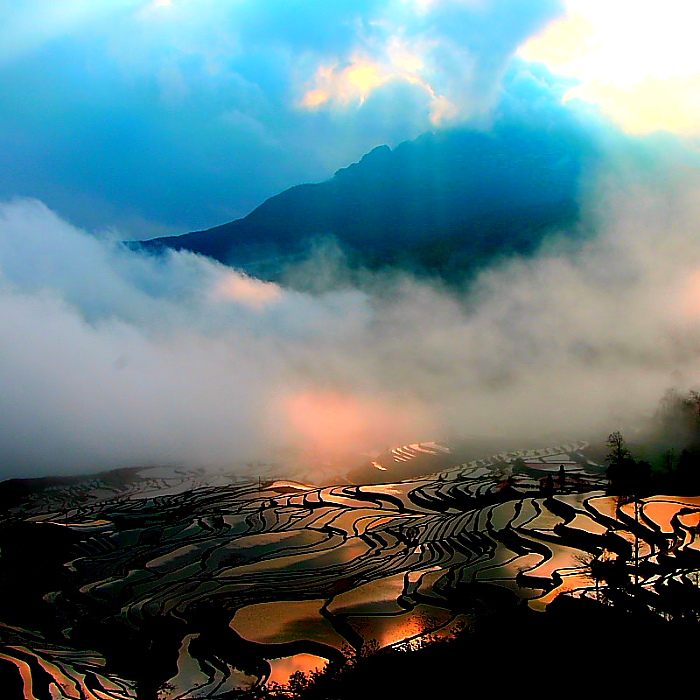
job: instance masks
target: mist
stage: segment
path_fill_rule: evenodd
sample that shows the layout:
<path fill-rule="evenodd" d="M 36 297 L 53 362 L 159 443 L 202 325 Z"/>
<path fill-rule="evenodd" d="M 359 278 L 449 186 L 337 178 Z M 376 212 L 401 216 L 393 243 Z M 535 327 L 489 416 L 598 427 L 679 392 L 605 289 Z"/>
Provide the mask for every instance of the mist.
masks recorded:
<path fill-rule="evenodd" d="M 0 478 L 94 471 L 125 466 L 167 464 L 236 470 L 248 460 L 321 459 L 342 453 L 368 454 L 392 445 L 458 435 L 504 436 L 536 445 L 542 435 L 573 439 L 618 428 L 620 422 L 651 414 L 666 387 L 700 385 L 700 251 L 696 245 L 700 215 L 699 187 L 686 181 L 662 187 L 625 186 L 608 177 L 589 192 L 579 232 L 551 236 L 532 259 L 507 259 L 483 271 L 462 291 L 400 273 L 367 274 L 357 285 L 323 285 L 325 292 L 307 293 L 256 280 L 205 258 L 179 251 L 156 257 L 123 247 L 112 235 L 98 235 L 78 229 L 35 200 L 14 200 L 0 205 L 0 404 Z M 326 277 L 340 274 L 335 260 Z"/>

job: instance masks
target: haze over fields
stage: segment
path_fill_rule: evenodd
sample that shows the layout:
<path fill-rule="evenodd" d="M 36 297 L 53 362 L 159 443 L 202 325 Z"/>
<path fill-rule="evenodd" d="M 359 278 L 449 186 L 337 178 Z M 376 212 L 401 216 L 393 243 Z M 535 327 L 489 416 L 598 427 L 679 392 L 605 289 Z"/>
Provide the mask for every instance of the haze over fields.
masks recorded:
<path fill-rule="evenodd" d="M 318 3 L 265 0 L 254 3 L 182 0 L 45 3 L 27 0 L 0 8 L 0 193 L 0 388 L 0 477 L 38 475 L 157 463 L 231 468 L 248 460 L 280 459 L 301 449 L 322 457 L 350 451 L 364 453 L 447 434 L 576 437 L 652 413 L 665 388 L 699 386 L 700 270 L 697 130 L 692 117 L 700 71 L 686 31 L 698 11 L 690 3 L 666 2 L 662 11 L 620 0 L 603 13 L 601 2 L 411 0 Z M 518 146 L 504 152 L 504 172 L 517 173 L 504 195 L 499 177 L 484 178 L 490 160 L 474 152 L 456 167 L 450 203 L 467 194 L 500 213 L 507 197 L 534 203 L 549 190 L 532 183 L 530 162 L 544 162 L 574 206 L 536 232 L 523 257 L 493 244 L 485 258 L 465 259 L 463 280 L 452 271 L 450 282 L 396 265 L 360 273 L 343 256 L 364 231 L 348 230 L 341 241 L 310 248 L 310 260 L 294 259 L 276 282 L 262 281 L 208 258 L 176 250 L 156 257 L 120 242 L 204 229 L 244 216 L 269 197 L 299 183 L 324 181 L 380 144 L 396 147 L 428 130 L 445 139 L 474 132 Z M 416 160 L 422 178 L 440 178 L 442 163 Z M 524 137 L 530 147 L 528 166 L 518 170 L 518 149 Z M 517 217 L 504 225 L 503 239 L 519 236 Z M 439 252 L 438 226 L 427 237 Z M 393 248 L 406 245 L 397 230 Z"/>

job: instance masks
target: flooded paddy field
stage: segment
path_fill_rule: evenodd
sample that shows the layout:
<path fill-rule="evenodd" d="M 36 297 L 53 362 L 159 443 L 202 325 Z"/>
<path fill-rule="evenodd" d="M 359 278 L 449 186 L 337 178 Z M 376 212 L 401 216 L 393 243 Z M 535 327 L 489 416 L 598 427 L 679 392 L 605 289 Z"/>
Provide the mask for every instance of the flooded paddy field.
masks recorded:
<path fill-rule="evenodd" d="M 657 495 L 635 501 L 606 495 L 600 469 L 587 461 L 580 443 L 453 463 L 437 473 L 391 483 L 314 486 L 291 480 L 225 479 L 147 470 L 104 485 L 97 476 L 89 489 L 73 484 L 28 493 L 5 513 L 0 534 L 3 591 L 0 606 L 0 686 L 11 690 L 10 698 L 110 700 L 214 698 L 234 688 L 271 680 L 284 683 L 295 670 L 309 671 L 367 646 L 412 648 L 482 614 L 520 605 L 540 611 L 561 595 L 609 604 L 622 600 L 667 618 L 700 614 L 700 498 Z M 445 459 L 445 451 L 414 445 L 392 452 L 402 464 L 411 457 Z"/>

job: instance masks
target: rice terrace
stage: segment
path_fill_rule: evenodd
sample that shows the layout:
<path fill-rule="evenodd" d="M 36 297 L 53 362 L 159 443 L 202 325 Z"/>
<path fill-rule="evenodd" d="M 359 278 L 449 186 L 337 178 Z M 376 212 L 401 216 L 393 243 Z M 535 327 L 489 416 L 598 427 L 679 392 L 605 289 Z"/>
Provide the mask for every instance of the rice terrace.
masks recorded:
<path fill-rule="evenodd" d="M 400 469 L 412 464 L 404 455 L 443 462 L 439 472 L 393 483 L 310 486 L 291 480 L 256 481 L 160 468 L 101 474 L 63 484 L 40 480 L 30 488 L 3 491 L 17 503 L 3 521 L 2 558 L 15 574 L 3 583 L 2 684 L 32 698 L 165 698 L 234 697 L 235 688 L 284 686 L 295 672 L 308 672 L 369 648 L 411 651 L 466 630 L 475 619 L 524 606 L 539 612 L 560 596 L 668 619 L 696 620 L 700 610 L 700 498 L 676 496 L 629 497 L 605 494 L 605 470 L 586 455 L 586 442 L 554 447 L 514 451 L 454 465 L 450 448 L 413 445 L 384 455 Z"/>

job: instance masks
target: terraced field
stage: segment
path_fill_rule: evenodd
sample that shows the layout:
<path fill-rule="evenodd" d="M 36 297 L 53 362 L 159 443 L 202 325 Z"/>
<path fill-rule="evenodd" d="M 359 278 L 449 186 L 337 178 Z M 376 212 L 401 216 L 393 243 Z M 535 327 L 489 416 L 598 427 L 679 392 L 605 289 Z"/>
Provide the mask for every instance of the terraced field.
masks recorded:
<path fill-rule="evenodd" d="M 576 444 L 538 453 L 509 453 L 456 466 L 434 475 L 393 484 L 314 487 L 290 481 L 201 484 L 161 477 L 93 497 L 66 488 L 32 497 L 4 517 L 0 534 L 2 573 L 0 684 L 6 698 L 99 700 L 212 698 L 242 684 L 286 679 L 295 669 L 309 670 L 369 642 L 411 648 L 428 635 L 443 635 L 478 614 L 522 603 L 541 611 L 558 595 L 583 596 L 632 609 L 652 609 L 662 616 L 696 618 L 700 612 L 700 498 L 654 497 L 628 502 L 605 495 L 600 470 L 589 469 Z M 402 457 L 421 450 L 413 446 L 393 453 Z"/>

